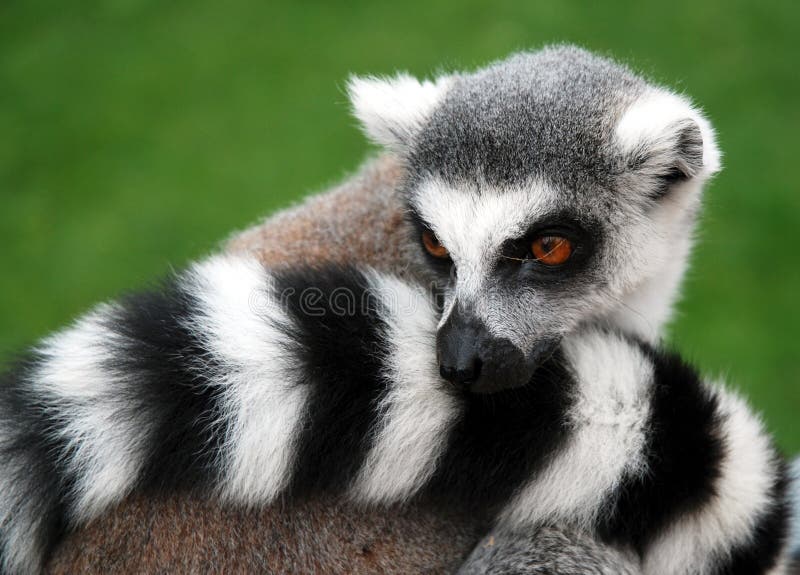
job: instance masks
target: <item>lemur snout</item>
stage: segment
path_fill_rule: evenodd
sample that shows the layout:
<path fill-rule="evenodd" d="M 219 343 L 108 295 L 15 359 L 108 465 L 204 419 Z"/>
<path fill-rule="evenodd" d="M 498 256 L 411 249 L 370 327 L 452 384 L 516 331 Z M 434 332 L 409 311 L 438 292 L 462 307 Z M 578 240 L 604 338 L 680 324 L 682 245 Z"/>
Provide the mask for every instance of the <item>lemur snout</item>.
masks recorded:
<path fill-rule="evenodd" d="M 443 379 L 474 393 L 488 393 L 526 384 L 532 373 L 522 353 L 507 340 L 492 336 L 482 321 L 473 315 L 456 307 L 452 312 L 437 334 L 437 345 L 440 373 Z"/>
<path fill-rule="evenodd" d="M 488 335 L 487 330 L 477 319 L 462 312 L 459 308 L 455 308 L 437 334 L 437 344 L 440 373 L 443 379 L 462 387 L 469 387 L 479 379 L 483 365 L 483 360 L 480 355 L 482 345 Z"/>
<path fill-rule="evenodd" d="M 440 362 L 440 374 L 444 379 L 461 386 L 468 386 L 476 381 L 480 375 L 482 362 L 480 358 L 475 355 L 473 356 L 465 357 L 463 364 L 451 365 Z"/>

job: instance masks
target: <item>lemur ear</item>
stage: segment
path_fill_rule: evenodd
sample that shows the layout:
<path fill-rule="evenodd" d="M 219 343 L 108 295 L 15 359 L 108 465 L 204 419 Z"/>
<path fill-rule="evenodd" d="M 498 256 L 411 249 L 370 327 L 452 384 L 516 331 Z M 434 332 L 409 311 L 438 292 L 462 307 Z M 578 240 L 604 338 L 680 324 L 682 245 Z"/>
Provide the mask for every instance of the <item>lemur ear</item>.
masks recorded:
<path fill-rule="evenodd" d="M 376 143 L 397 151 L 402 151 L 407 148 L 416 133 L 421 129 L 434 107 L 439 103 L 449 87 L 452 77 L 445 76 L 432 81 L 420 81 L 410 75 L 402 73 L 392 77 L 350 77 L 347 87 L 354 114 L 359 121 L 368 137 Z"/>
<path fill-rule="evenodd" d="M 617 126 L 616 135 L 623 152 L 628 170 L 647 180 L 650 196 L 657 199 L 667 194 L 675 184 L 694 179 L 704 180 L 719 171 L 721 155 L 717 146 L 714 131 L 707 119 L 683 97 L 663 90 L 654 90 L 639 98 L 623 115 Z"/>

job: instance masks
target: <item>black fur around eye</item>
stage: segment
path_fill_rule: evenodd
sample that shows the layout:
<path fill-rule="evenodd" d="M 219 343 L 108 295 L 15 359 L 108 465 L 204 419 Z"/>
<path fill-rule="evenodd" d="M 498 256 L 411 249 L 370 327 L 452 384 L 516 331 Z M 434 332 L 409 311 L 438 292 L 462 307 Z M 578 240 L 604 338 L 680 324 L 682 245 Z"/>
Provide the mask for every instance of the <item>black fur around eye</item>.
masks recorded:
<path fill-rule="evenodd" d="M 587 268 L 588 262 L 598 243 L 600 235 L 599 226 L 594 226 L 589 222 L 578 221 L 569 214 L 558 214 L 554 216 L 543 219 L 530 227 L 527 233 L 518 238 L 507 241 L 500 250 L 500 257 L 498 261 L 498 271 L 502 274 L 510 274 L 507 279 L 511 281 L 514 276 L 526 283 L 533 282 L 544 285 L 554 282 L 573 281 L 576 275 L 582 274 Z"/>

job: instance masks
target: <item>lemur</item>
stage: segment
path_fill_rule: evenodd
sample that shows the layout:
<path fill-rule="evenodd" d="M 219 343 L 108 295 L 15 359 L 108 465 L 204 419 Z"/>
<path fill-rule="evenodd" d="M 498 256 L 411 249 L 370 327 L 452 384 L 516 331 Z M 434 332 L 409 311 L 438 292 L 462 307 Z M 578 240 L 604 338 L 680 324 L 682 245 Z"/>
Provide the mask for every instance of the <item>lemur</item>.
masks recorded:
<path fill-rule="evenodd" d="M 575 48 L 559 47 L 516 56 L 472 74 L 452 74 L 424 84 L 409 77 L 353 80 L 350 88 L 355 110 L 370 135 L 390 151 L 344 187 L 232 240 L 229 251 L 253 253 L 274 272 L 329 260 L 400 273 L 406 281 L 433 281 L 444 295 L 444 309 L 429 347 L 439 371 L 418 382 L 448 382 L 466 404 L 484 404 L 527 392 L 574 337 L 607 327 L 606 340 L 638 350 L 656 372 L 658 352 L 641 351 L 657 340 L 685 268 L 703 184 L 720 164 L 710 124 L 687 100 L 648 83 L 618 65 Z M 5 457 L 2 540 L 8 570 L 37 569 L 48 541 L 35 521 L 44 520 L 51 529 L 77 526 L 135 492 L 166 492 L 170 486 L 206 487 L 241 502 L 263 505 L 272 501 L 260 487 L 280 480 L 262 469 L 249 468 L 241 491 L 225 493 L 219 475 L 234 459 L 234 447 L 258 444 L 258 436 L 228 436 L 234 425 L 216 402 L 219 394 L 198 393 L 196 386 L 219 367 L 201 334 L 187 346 L 184 322 L 204 304 L 201 292 L 178 291 L 180 309 L 164 308 L 160 295 L 136 301 L 132 314 L 108 329 L 124 329 L 107 342 L 70 340 L 83 324 L 45 342 L 21 378 L 4 387 L 2 426 Z M 738 435 L 722 433 L 734 411 L 754 423 L 746 410 L 725 411 L 728 399 L 710 407 L 719 445 L 683 471 L 705 495 L 691 501 L 689 515 L 678 505 L 663 512 L 676 515 L 634 542 L 593 520 L 614 521 L 590 505 L 563 520 L 562 534 L 583 528 L 577 539 L 602 532 L 616 544 L 610 551 L 643 555 L 645 572 L 681 572 L 680 555 L 669 551 L 675 541 L 699 552 L 684 555 L 708 573 L 727 557 L 737 561 L 750 543 L 753 558 L 778 567 L 780 540 L 782 471 L 756 423 L 746 443 L 761 457 L 763 474 L 742 471 L 733 459 L 750 450 L 730 449 Z M 130 387 L 125 375 L 136 355 L 110 353 L 99 365 L 92 351 L 104 354 L 148 321 L 155 321 L 155 341 L 133 335 L 169 373 L 145 370 L 143 396 Z M 704 523 L 704 513 L 714 514 L 725 481 L 750 491 L 731 510 Z M 457 551 L 433 550 L 449 558 L 470 552 L 474 524 L 486 521 L 468 513 L 459 518 L 466 527 L 452 542 Z M 331 482 L 352 488 L 363 469 L 351 461 L 330 475 Z M 129 307 L 111 305 L 83 320 L 100 322 Z M 126 445 L 126 429 L 160 430 Z M 564 445 L 535 444 L 550 455 L 574 453 Z M 189 366 L 169 363 L 194 353 L 205 361 Z M 513 507 L 555 521 L 537 505 Z M 625 502 L 623 481 L 605 493 Z M 759 520 L 773 517 L 772 531 L 761 534 Z M 548 405 L 530 407 L 531 418 L 546 414 Z M 461 480 L 475 478 L 478 468 L 470 475 L 452 478 L 454 494 Z M 426 491 L 436 469 L 413 489 Z M 27 480 L 9 472 L 22 461 Z M 184 439 L 195 441 L 190 451 L 176 449 Z M 558 421 L 569 421 L 569 409 L 562 405 Z M 49 477 L 51 491 L 34 482 Z M 508 479 L 506 495 L 520 487 Z M 465 508 L 481 502 L 457 498 Z M 229 276 L 223 283 L 234 285 L 243 278 Z M 296 387 L 317 389 L 312 379 Z M 556 363 L 566 374 L 574 363 Z M 426 428 L 422 410 L 414 423 Z M 708 404 L 715 404 L 716 392 L 707 392 Z M 692 429 L 711 438 L 707 426 Z M 293 457 L 278 448 L 275 458 Z M 130 448 L 144 454 L 138 464 Z M 640 469 L 642 478 L 660 477 Z M 527 464 L 545 466 L 533 456 Z M 303 468 L 293 460 L 292 472 Z M 43 508 L 54 516 L 36 514 Z"/>

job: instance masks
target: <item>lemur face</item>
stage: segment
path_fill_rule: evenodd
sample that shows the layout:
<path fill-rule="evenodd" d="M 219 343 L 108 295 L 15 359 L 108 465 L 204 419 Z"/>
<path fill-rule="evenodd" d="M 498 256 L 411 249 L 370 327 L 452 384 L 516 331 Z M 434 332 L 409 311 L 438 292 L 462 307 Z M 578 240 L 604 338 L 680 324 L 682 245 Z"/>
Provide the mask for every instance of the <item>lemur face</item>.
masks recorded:
<path fill-rule="evenodd" d="M 408 167 L 404 192 L 416 242 L 446 296 L 437 339 L 440 368 L 443 378 L 476 392 L 488 392 L 529 383 L 537 366 L 565 334 L 588 322 L 605 322 L 649 339 L 657 338 L 666 320 L 688 258 L 702 185 L 720 165 L 711 125 L 687 100 L 642 80 L 623 67 L 573 47 L 559 47 L 518 55 L 472 74 L 447 76 L 423 84 L 405 75 L 390 79 L 354 79 L 350 85 L 354 108 L 369 135 L 399 155 Z"/>

